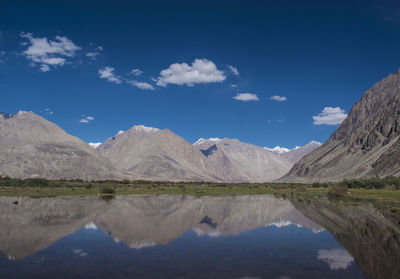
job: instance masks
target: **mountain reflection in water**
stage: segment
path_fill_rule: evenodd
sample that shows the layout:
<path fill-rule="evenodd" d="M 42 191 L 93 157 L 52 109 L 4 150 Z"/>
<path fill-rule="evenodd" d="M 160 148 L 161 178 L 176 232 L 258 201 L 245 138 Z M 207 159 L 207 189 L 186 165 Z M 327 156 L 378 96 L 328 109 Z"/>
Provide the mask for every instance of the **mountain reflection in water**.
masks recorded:
<path fill-rule="evenodd" d="M 351 206 L 339 207 L 327 201 L 314 201 L 310 203 L 280 199 L 268 196 L 202 197 L 164 195 L 152 196 L 118 196 L 107 202 L 94 197 L 65 197 L 34 199 L 28 198 L 0 197 L 0 278 L 248 278 L 380 278 L 397 278 L 399 270 L 399 227 L 388 221 L 371 207 Z"/>

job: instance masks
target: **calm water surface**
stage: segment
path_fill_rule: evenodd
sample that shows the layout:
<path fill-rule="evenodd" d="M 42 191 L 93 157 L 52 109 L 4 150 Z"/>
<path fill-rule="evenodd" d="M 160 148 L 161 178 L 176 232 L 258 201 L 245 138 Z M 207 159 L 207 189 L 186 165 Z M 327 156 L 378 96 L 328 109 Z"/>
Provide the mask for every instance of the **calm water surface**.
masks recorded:
<path fill-rule="evenodd" d="M 37 199 L 0 197 L 0 278 L 281 278 L 399 278 L 400 248 L 400 229 L 398 223 L 388 220 L 370 206 L 340 206 L 325 200 L 308 202 L 292 201 L 265 196 L 204 197 L 162 195 L 158 196 L 118 196 L 108 202 L 94 197 L 65 197 Z"/>

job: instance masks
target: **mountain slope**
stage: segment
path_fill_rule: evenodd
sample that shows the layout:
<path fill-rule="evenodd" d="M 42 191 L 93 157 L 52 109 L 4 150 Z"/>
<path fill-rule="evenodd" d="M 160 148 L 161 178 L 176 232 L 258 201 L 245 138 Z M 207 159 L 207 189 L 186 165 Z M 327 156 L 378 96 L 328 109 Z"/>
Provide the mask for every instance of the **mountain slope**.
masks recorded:
<path fill-rule="evenodd" d="M 242 142 L 236 139 L 227 139 L 229 138 L 219 139 L 213 138 L 208 140 L 201 139 L 194 144 L 207 158 L 208 167 L 211 173 L 225 181 L 232 182 L 264 182 L 273 180 L 278 178 L 285 174 L 290 169 L 292 165 L 288 160 L 264 148 Z"/>
<path fill-rule="evenodd" d="M 281 156 L 285 158 L 294 164 L 298 162 L 300 160 L 306 155 L 322 145 L 320 142 L 314 141 L 312 141 L 307 144 L 303 146 L 290 150 L 287 152 L 281 153 Z"/>
<path fill-rule="evenodd" d="M 400 70 L 395 74 L 391 74 L 364 93 L 360 101 L 355 104 L 341 125 L 323 145 L 312 152 L 299 161 L 283 179 L 297 181 L 313 181 L 318 180 L 333 181 L 345 178 L 362 177 L 380 177 L 390 175 L 400 176 Z"/>
<path fill-rule="evenodd" d="M 119 173 L 106 159 L 102 157 L 90 146 L 79 139 L 68 134 L 56 125 L 31 112 L 20 112 L 16 115 L 0 113 L 0 176 L 9 176 L 15 178 L 44 177 L 51 179 L 76 179 L 93 180 L 113 178 L 117 179 L 121 177 Z"/>
<path fill-rule="evenodd" d="M 163 180 L 201 180 L 214 181 L 219 179 L 209 175 L 206 170 L 205 156 L 196 148 L 188 142 L 168 129 L 160 130 L 153 128 L 141 126 L 133 126 L 130 130 L 107 140 L 106 142 L 98 147 L 99 153 L 110 160 L 116 166 L 120 169 L 128 172 L 137 178 Z"/>

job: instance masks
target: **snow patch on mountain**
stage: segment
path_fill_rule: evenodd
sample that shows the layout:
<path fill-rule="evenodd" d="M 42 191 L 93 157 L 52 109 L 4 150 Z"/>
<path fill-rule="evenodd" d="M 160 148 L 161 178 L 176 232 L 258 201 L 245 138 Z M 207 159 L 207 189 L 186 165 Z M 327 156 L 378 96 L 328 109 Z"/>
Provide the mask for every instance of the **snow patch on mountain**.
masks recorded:
<path fill-rule="evenodd" d="M 160 130 L 158 128 L 143 126 L 145 125 L 136 125 L 132 127 L 132 130 L 137 131 L 143 132 L 147 134 L 151 134 L 156 132 Z"/>
<path fill-rule="evenodd" d="M 276 146 L 273 148 L 264 147 L 264 148 L 273 152 L 279 154 L 285 153 L 290 151 L 291 149 L 286 148 L 284 147 Z"/>
<path fill-rule="evenodd" d="M 222 141 L 222 139 L 218 138 L 212 138 L 204 139 L 206 138 L 201 138 L 197 140 L 193 145 L 198 146 L 196 145 L 201 145 L 203 143 L 207 142 L 211 142 L 215 144 L 216 144 Z"/>
<path fill-rule="evenodd" d="M 88 143 L 88 144 L 95 149 L 101 145 L 103 143 L 101 142 L 97 142 L 93 143 L 92 142 Z"/>

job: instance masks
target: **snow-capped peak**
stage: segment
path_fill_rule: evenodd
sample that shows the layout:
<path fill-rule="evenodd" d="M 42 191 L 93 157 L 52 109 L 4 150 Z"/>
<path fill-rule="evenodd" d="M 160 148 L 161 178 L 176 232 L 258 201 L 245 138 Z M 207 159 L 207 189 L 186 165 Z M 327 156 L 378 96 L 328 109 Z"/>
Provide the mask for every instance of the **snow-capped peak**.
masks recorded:
<path fill-rule="evenodd" d="M 318 146 L 322 145 L 322 143 L 314 140 L 313 140 L 306 145 L 318 145 Z"/>
<path fill-rule="evenodd" d="M 92 142 L 88 143 L 89 145 L 95 149 L 101 145 L 102 143 L 103 142 L 90 143 Z"/>
<path fill-rule="evenodd" d="M 313 140 L 312 141 L 303 146 L 297 146 L 291 149 L 283 147 L 277 146 L 276 146 L 273 148 L 263 147 L 266 149 L 276 153 L 279 154 L 287 153 L 288 152 L 299 149 L 303 147 L 315 146 L 315 145 L 319 146 L 323 144 L 317 141 Z"/>
<path fill-rule="evenodd" d="M 290 151 L 290 149 L 284 147 L 276 146 L 273 148 L 263 147 L 266 149 L 278 154 L 282 154 Z"/>
<path fill-rule="evenodd" d="M 206 138 L 201 138 L 197 140 L 194 144 L 195 145 L 200 145 L 205 142 L 207 142 L 218 143 L 222 141 L 222 139 L 218 138 L 212 138 L 204 139 Z"/>
<path fill-rule="evenodd" d="M 21 110 L 19 111 L 18 111 L 17 115 L 22 115 L 28 112 L 26 111 Z"/>
<path fill-rule="evenodd" d="M 119 130 L 116 135 L 117 136 L 122 134 L 126 131 L 120 130 Z"/>
<path fill-rule="evenodd" d="M 133 132 L 134 131 L 143 132 L 147 134 L 151 134 L 156 132 L 160 130 L 158 128 L 143 126 L 145 125 L 136 125 L 132 127 Z"/>

